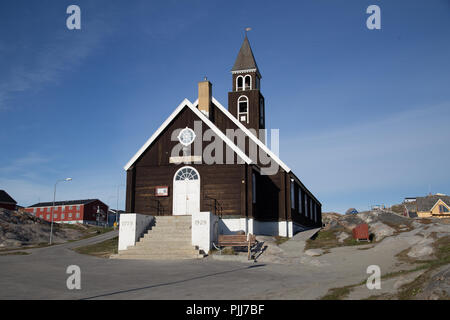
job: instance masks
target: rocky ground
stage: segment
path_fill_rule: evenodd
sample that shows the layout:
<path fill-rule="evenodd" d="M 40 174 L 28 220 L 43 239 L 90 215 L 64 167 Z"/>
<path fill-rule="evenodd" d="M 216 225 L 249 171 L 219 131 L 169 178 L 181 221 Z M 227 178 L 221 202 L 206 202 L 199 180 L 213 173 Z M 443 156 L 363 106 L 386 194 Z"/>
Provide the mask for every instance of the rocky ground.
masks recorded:
<path fill-rule="evenodd" d="M 49 241 L 50 229 L 50 223 L 26 212 L 12 211 L 0 208 L 0 251 L 26 247 L 46 245 Z M 53 243 L 63 243 L 69 241 L 100 233 L 95 228 L 79 225 L 71 225 L 54 223 L 53 228 Z"/>
<path fill-rule="evenodd" d="M 299 233 L 291 239 L 280 244 L 279 240 L 272 237 L 256 237 L 259 241 L 259 251 L 256 256 L 258 262 L 276 263 L 298 267 L 312 268 L 318 279 L 328 276 L 334 287 L 321 297 L 327 299 L 449 299 L 450 293 L 450 225 L 448 220 L 438 219 L 411 219 L 389 211 L 376 210 L 352 215 L 342 215 L 334 213 L 323 213 L 324 228 Z M 373 291 L 367 288 L 365 281 L 368 276 L 365 269 L 370 265 L 380 266 L 382 277 L 382 289 Z M 358 242 L 352 239 L 352 228 L 361 223 L 368 223 L 372 242 Z M 242 253 L 241 259 L 245 262 L 245 253 Z M 291 292 L 288 296 L 295 296 L 296 292 Z M 235 255 L 232 259 L 239 259 Z"/>
<path fill-rule="evenodd" d="M 367 223 L 369 226 L 369 231 L 373 236 L 373 240 L 380 241 L 385 237 L 395 235 L 412 229 L 413 220 L 389 211 L 376 210 L 374 211 L 367 211 L 356 214 L 342 215 L 335 213 L 323 213 L 323 223 L 325 224 L 324 231 L 329 230 L 339 232 L 338 237 L 339 242 L 341 243 L 346 239 L 351 237 L 353 228 L 362 223 Z"/>

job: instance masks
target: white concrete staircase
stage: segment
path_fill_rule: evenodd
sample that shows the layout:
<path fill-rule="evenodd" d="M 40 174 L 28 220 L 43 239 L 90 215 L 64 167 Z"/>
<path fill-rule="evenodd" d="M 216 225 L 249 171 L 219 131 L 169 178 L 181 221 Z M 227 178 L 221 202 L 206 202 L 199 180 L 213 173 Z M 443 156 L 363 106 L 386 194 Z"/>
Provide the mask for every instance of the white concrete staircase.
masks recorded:
<path fill-rule="evenodd" d="M 192 245 L 191 224 L 191 216 L 157 216 L 151 229 L 147 230 L 135 245 L 124 250 L 120 250 L 118 254 L 113 258 L 126 259 L 166 260 L 173 259 L 193 259 L 205 257 Z"/>

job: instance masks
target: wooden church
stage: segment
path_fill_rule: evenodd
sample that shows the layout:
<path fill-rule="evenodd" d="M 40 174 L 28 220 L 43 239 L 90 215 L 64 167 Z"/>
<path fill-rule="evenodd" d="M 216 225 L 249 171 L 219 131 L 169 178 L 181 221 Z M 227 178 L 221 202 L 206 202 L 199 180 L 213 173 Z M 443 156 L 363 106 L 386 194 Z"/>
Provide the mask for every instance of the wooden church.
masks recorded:
<path fill-rule="evenodd" d="M 180 104 L 124 167 L 127 173 L 126 202 L 126 212 L 159 216 L 164 215 L 191 215 L 195 212 L 212 212 L 220 218 L 220 233 L 230 233 L 241 230 L 254 234 L 269 235 L 292 236 L 303 229 L 321 226 L 321 204 L 290 169 L 266 144 L 265 133 L 261 133 L 266 127 L 265 101 L 260 89 L 261 75 L 246 35 L 232 70 L 232 90 L 228 95 L 228 108 L 226 108 L 212 96 L 212 84 L 206 79 L 198 84 L 199 95 L 197 100 L 193 103 L 186 99 Z"/>

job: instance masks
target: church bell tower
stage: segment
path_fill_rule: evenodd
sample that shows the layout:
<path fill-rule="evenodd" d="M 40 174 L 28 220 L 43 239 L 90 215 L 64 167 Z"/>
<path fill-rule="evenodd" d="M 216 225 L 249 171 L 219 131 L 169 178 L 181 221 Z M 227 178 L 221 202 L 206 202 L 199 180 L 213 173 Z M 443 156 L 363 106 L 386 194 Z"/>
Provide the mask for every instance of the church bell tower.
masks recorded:
<path fill-rule="evenodd" d="M 228 93 L 228 110 L 236 119 L 249 129 L 255 129 L 259 137 L 259 129 L 265 129 L 265 109 L 264 98 L 260 91 L 260 80 L 262 78 L 257 65 L 248 39 L 246 35 L 243 43 L 238 54 L 237 58 L 231 71 L 232 75 L 232 91 Z"/>

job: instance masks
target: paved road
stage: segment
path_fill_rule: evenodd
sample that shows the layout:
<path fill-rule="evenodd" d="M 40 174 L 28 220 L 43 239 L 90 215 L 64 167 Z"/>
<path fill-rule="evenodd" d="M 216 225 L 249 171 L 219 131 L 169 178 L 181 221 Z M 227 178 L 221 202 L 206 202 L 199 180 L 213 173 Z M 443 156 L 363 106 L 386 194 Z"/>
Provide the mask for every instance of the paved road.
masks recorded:
<path fill-rule="evenodd" d="M 90 239 L 44 248 L 28 250 L 31 255 L 18 255 L 0 256 L 0 299 L 242 299 L 249 298 L 256 293 L 261 294 L 301 284 L 308 273 L 288 270 L 293 267 L 272 264 L 215 261 L 211 259 L 170 261 L 146 261 L 103 259 L 76 253 L 70 248 L 102 241 L 116 236 L 118 232 L 111 232 Z M 66 272 L 68 265 L 78 265 L 81 269 L 81 290 L 68 290 L 65 282 L 69 276 Z"/>
<path fill-rule="evenodd" d="M 336 248 L 330 253 L 320 257 L 293 256 L 291 264 L 275 264 L 266 259 L 262 259 L 257 263 L 222 261 L 212 259 L 169 261 L 147 261 L 104 259 L 76 253 L 71 248 L 104 240 L 117 235 L 112 232 L 93 238 L 51 247 L 29 250 L 33 254 L 20 256 L 16 255 L 0 256 L 0 299 L 271 299 L 315 299 L 326 294 L 329 288 L 358 283 L 367 278 L 366 269 L 369 264 L 379 264 L 383 273 L 391 272 L 396 264 L 395 255 L 412 244 L 410 238 L 403 235 L 387 239 L 372 249 L 362 250 L 350 247 Z M 65 271 L 69 265 L 78 265 L 81 269 L 81 290 L 68 290 L 65 282 L 69 276 Z"/>

